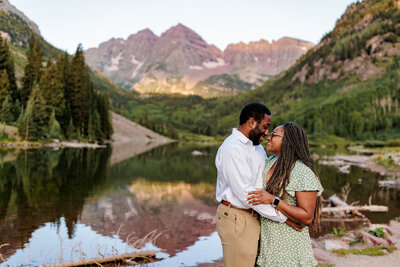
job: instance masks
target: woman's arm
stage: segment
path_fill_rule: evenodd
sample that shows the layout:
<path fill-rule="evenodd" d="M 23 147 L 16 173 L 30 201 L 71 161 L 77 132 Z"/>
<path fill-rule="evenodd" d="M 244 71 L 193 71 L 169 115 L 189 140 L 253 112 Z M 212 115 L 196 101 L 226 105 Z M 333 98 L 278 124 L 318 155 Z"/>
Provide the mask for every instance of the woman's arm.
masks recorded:
<path fill-rule="evenodd" d="M 288 217 L 295 221 L 299 222 L 306 225 L 310 225 L 313 219 L 316 202 L 317 195 L 317 191 L 296 191 L 297 206 L 293 206 L 281 200 L 280 201 L 276 208 Z M 249 204 L 255 205 L 262 204 L 271 204 L 275 197 L 269 193 L 264 190 L 259 189 L 248 193 L 249 196 L 247 200 L 248 200 Z"/>

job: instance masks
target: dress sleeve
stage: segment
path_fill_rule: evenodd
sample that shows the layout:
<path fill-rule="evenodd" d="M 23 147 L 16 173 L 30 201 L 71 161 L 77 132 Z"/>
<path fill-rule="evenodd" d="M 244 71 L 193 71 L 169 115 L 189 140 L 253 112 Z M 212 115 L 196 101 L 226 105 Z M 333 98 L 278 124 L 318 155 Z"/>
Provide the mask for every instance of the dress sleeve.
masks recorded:
<path fill-rule="evenodd" d="M 286 188 L 286 192 L 293 197 L 295 197 L 295 191 L 318 191 L 317 196 L 321 195 L 323 191 L 323 188 L 318 178 L 310 168 L 301 162 L 297 161 L 290 175 L 290 180 L 288 185 Z"/>

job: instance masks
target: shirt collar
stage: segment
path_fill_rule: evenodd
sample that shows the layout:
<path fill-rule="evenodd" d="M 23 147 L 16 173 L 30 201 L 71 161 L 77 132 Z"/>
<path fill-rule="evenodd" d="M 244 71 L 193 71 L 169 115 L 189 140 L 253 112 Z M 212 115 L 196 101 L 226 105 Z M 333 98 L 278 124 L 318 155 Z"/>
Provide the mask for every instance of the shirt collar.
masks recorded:
<path fill-rule="evenodd" d="M 243 144 L 249 145 L 255 149 L 255 146 L 254 146 L 252 141 L 249 139 L 241 132 L 236 128 L 233 128 L 232 131 L 232 135 L 239 139 Z"/>

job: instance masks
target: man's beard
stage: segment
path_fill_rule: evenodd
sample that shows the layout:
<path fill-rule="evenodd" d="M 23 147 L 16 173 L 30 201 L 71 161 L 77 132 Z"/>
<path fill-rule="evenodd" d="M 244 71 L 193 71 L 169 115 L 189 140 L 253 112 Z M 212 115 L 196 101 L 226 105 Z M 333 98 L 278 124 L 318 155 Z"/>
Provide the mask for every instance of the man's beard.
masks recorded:
<path fill-rule="evenodd" d="M 259 128 L 259 125 L 256 126 L 256 127 L 249 132 L 249 138 L 253 143 L 254 146 L 256 146 L 260 144 L 260 138 L 265 135 L 263 133 Z"/>

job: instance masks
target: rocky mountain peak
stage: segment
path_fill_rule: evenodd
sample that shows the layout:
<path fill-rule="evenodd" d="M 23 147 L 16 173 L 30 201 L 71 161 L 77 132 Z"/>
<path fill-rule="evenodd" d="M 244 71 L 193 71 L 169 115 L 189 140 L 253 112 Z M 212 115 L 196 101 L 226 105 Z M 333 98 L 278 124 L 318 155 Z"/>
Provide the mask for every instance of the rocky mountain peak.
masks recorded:
<path fill-rule="evenodd" d="M 111 79 L 126 88 L 133 89 L 142 93 L 158 93 L 203 94 L 204 89 L 216 96 L 225 92 L 236 92 L 253 88 L 269 77 L 287 69 L 298 58 L 314 45 L 311 43 L 287 37 L 271 43 L 265 40 L 251 42 L 247 44 L 242 42 L 230 45 L 223 52 L 215 46 L 209 44 L 193 30 L 180 23 L 166 30 L 159 38 L 150 29 L 145 29 L 129 36 L 127 40 L 115 39 L 99 46 L 97 50 L 86 50 L 86 58 L 89 66 L 102 72 Z M 200 83 L 211 77 L 206 83 L 196 87 Z"/>
<path fill-rule="evenodd" d="M 158 39 L 158 36 L 153 33 L 150 29 L 146 28 L 146 29 L 139 31 L 135 34 L 130 35 L 127 39 L 128 42 L 130 42 L 134 40 L 143 39 Z"/>
<path fill-rule="evenodd" d="M 194 40 L 192 39 L 198 40 L 204 42 L 204 40 L 195 32 L 189 28 L 180 23 L 175 26 L 172 27 L 162 34 L 161 37 L 163 39 L 184 40 Z"/>

